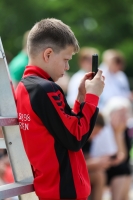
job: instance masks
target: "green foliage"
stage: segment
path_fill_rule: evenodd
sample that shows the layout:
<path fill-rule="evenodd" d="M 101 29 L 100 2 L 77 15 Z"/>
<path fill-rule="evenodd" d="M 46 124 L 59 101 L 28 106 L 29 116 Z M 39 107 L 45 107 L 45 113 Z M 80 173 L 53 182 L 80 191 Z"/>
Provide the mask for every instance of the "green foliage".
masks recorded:
<path fill-rule="evenodd" d="M 0 0 L 0 17 L 1 21 L 0 26 L 0 33 L 5 50 L 15 56 L 21 48 L 22 42 L 23 33 L 28 30 L 38 21 L 44 18 L 51 17 L 60 19 L 71 27 L 75 34 L 79 42 L 80 46 L 91 46 L 95 47 L 99 49 L 101 54 L 105 49 L 110 48 L 118 48 L 122 50 L 125 54 L 127 62 L 127 68 L 126 72 L 128 75 L 133 77 L 132 62 L 132 51 L 133 21 L 133 5 L 131 0 L 122 0 L 124 1 L 116 0 L 109 1 L 101 0 L 84 0 L 80 1 L 76 0 L 25 0 L 21 1 L 15 0 Z M 74 73 L 78 68 L 75 55 L 74 58 L 70 63 L 71 66 L 70 71 Z"/>

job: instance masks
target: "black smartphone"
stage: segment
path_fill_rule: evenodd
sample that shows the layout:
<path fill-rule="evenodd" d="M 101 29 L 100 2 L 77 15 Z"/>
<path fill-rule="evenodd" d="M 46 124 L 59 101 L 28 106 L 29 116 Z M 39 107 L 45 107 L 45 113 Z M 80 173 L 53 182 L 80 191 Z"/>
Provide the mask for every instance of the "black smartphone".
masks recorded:
<path fill-rule="evenodd" d="M 98 55 L 97 54 L 93 54 L 92 57 L 92 72 L 95 72 L 95 76 L 98 71 Z"/>

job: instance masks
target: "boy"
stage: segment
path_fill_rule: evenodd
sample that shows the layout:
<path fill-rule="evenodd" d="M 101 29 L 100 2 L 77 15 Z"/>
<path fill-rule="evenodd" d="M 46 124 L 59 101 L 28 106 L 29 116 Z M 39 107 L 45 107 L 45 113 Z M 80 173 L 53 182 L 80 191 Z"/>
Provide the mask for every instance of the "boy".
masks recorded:
<path fill-rule="evenodd" d="M 27 44 L 29 63 L 25 70 L 23 77 L 16 90 L 16 98 L 19 122 L 23 141 L 26 152 L 33 169 L 34 177 L 34 183 L 35 191 L 40 200 L 69 199 L 86 199 L 90 193 L 90 183 L 86 166 L 81 149 L 90 135 L 94 125 L 98 111 L 97 105 L 99 97 L 104 87 L 104 78 L 101 71 L 99 70 L 96 76 L 91 81 L 92 73 L 89 73 L 85 75 L 79 87 L 79 93 L 72 112 L 67 103 L 62 89 L 54 82 L 63 76 L 64 72 L 69 69 L 68 61 L 71 59 L 73 54 L 77 52 L 79 48 L 78 43 L 73 33 L 69 27 L 59 20 L 51 18 L 53 19 L 44 19 L 34 25 L 29 34 Z"/>

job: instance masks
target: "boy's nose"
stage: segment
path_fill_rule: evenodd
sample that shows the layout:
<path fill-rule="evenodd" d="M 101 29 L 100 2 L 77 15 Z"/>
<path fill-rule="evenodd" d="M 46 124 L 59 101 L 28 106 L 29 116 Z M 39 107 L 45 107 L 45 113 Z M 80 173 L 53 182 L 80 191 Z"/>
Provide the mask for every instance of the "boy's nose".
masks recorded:
<path fill-rule="evenodd" d="M 68 62 L 65 66 L 65 70 L 69 70 L 69 67 L 70 69 Z"/>

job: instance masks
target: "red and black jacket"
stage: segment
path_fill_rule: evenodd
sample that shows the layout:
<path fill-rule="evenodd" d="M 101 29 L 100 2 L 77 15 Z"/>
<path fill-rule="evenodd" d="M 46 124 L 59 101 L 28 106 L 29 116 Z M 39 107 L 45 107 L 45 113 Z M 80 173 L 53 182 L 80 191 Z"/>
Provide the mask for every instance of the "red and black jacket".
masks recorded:
<path fill-rule="evenodd" d="M 25 70 L 24 75 L 16 90 L 16 99 L 19 122 L 22 137 L 26 153 L 32 166 L 34 173 L 34 185 L 36 193 L 40 198 L 47 199 L 80 199 L 88 197 L 90 193 L 90 183 L 84 157 L 81 149 L 86 142 L 92 131 L 94 126 L 98 111 L 97 105 L 98 103 L 98 97 L 92 94 L 87 94 L 84 101 L 81 105 L 76 101 L 73 111 L 72 111 L 67 103 L 62 89 L 55 83 L 51 79 L 48 74 L 38 67 L 34 66 L 27 66 Z"/>

